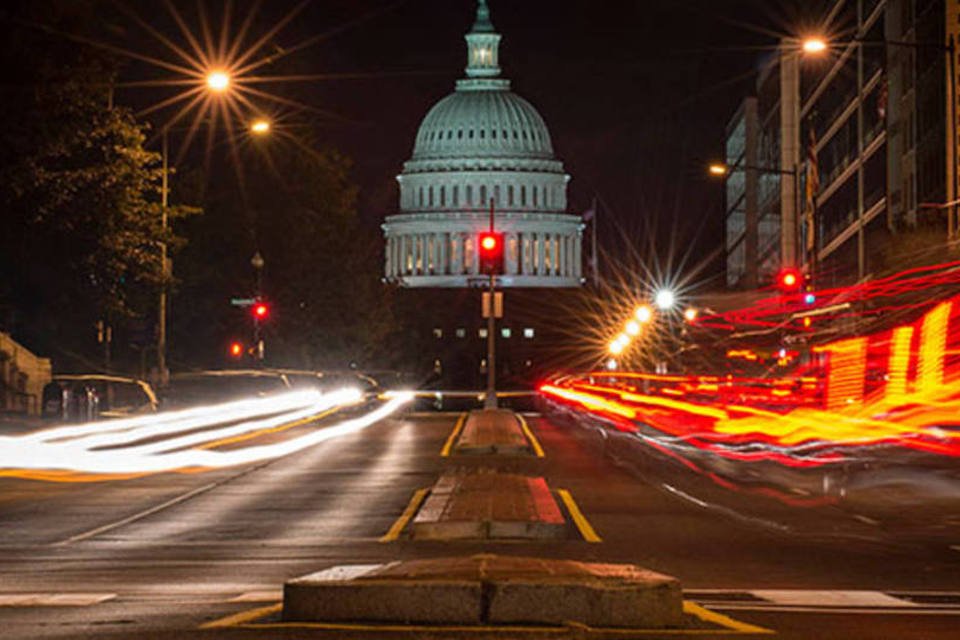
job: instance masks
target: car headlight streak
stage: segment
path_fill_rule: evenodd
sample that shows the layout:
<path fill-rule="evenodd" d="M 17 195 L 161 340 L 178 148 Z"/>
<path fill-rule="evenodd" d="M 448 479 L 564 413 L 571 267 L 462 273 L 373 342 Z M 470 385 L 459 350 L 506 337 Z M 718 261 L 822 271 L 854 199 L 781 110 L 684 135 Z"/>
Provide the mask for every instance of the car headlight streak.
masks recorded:
<path fill-rule="evenodd" d="M 324 394 L 317 391 L 298 392 L 134 418 L 56 428 L 15 437 L 0 437 L 0 470 L 25 470 L 24 476 L 30 477 L 29 470 L 57 470 L 93 474 L 133 474 L 204 468 L 219 468 L 266 460 L 296 452 L 332 438 L 356 432 L 390 415 L 412 399 L 410 393 L 397 393 L 381 406 L 363 415 L 327 426 L 298 437 L 272 444 L 220 450 L 191 448 L 309 418 L 329 409 L 357 404 L 364 398 L 357 389 L 341 389 Z"/>

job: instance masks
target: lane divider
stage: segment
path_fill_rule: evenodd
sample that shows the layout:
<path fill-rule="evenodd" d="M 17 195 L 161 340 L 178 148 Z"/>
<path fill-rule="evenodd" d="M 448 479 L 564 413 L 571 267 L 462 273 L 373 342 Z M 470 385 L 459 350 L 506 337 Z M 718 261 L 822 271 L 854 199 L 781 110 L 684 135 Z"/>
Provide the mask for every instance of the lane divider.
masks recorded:
<path fill-rule="evenodd" d="M 381 543 L 391 542 L 397 540 L 400 534 L 415 514 L 429 492 L 428 488 L 421 488 L 416 491 L 405 509 L 401 515 L 393 524 L 386 534 L 378 540 Z"/>
<path fill-rule="evenodd" d="M 691 601 L 683 600 L 683 610 L 685 614 L 693 616 L 702 621 L 717 625 L 735 632 L 745 634 L 776 634 L 773 630 L 736 620 L 730 617 L 705 608 Z"/>
<path fill-rule="evenodd" d="M 523 432 L 531 444 L 536 457 L 540 458 L 544 458 L 545 456 L 544 450 L 536 438 L 523 415 L 518 413 L 515 414 L 519 421 Z"/>
<path fill-rule="evenodd" d="M 584 515 L 568 490 L 562 489 L 557 489 L 557 494 L 560 496 L 579 531 L 584 540 L 589 543 L 599 543 L 603 540 L 596 532 Z"/>
<path fill-rule="evenodd" d="M 442 449 L 440 455 L 443 457 L 449 457 L 451 450 L 464 426 L 468 414 L 465 412 L 460 414 L 460 416 L 453 430 L 449 436 Z"/>

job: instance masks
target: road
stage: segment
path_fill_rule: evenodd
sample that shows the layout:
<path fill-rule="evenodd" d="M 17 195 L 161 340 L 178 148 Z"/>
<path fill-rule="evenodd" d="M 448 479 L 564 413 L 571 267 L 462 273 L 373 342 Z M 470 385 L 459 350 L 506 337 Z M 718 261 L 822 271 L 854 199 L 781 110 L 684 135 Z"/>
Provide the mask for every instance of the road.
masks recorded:
<path fill-rule="evenodd" d="M 227 627 L 201 630 L 200 626 L 278 602 L 284 580 L 335 565 L 488 551 L 638 564 L 680 578 L 687 596 L 744 622 L 768 628 L 785 638 L 958 638 L 960 626 L 960 551 L 949 546 L 921 547 L 801 537 L 698 504 L 695 497 L 672 492 L 618 464 L 578 429 L 534 415 L 529 421 L 547 456 L 514 463 L 519 470 L 545 476 L 552 487 L 567 489 L 602 540 L 592 544 L 575 535 L 565 541 L 499 544 L 380 541 L 404 510 L 416 490 L 431 485 L 444 466 L 464 463 L 439 455 L 458 415 L 412 413 L 388 418 L 370 427 L 279 459 L 204 473 L 164 473 L 133 479 L 86 483 L 59 483 L 0 478 L 0 620 L 3 638 L 180 638 L 341 637 L 318 629 Z"/>

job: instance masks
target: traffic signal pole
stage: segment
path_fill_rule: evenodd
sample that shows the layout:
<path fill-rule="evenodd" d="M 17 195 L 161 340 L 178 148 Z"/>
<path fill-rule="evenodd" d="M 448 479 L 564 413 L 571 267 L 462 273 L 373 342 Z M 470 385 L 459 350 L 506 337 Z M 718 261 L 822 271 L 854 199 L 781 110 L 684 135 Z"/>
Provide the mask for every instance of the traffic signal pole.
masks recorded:
<path fill-rule="evenodd" d="M 496 409 L 498 405 L 495 387 L 496 382 L 495 337 L 496 324 L 495 319 L 495 307 L 496 275 L 491 271 L 489 278 L 489 305 L 487 311 L 487 387 L 484 405 L 485 409 Z M 490 198 L 490 232 L 495 233 L 495 200 Z"/>

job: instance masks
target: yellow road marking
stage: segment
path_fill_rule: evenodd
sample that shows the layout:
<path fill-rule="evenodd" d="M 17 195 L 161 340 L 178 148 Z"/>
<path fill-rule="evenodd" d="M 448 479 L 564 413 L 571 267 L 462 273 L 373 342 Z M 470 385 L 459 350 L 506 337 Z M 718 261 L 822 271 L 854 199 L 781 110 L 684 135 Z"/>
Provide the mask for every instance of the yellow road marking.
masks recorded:
<path fill-rule="evenodd" d="M 378 540 L 382 543 L 395 541 L 409 521 L 412 518 L 423 501 L 429 490 L 422 487 L 416 491 L 402 514 L 394 523 L 385 535 Z"/>
<path fill-rule="evenodd" d="M 523 432 L 530 442 L 536 456 L 540 458 L 546 457 L 540 444 L 530 428 L 527 422 L 523 416 L 519 414 L 515 414 L 519 421 Z"/>
<path fill-rule="evenodd" d="M 200 629 L 224 628 L 229 627 L 255 629 L 293 629 L 297 628 L 342 631 L 429 633 L 456 632 L 495 634 L 512 633 L 516 634 L 557 633 L 567 632 L 573 629 L 610 635 L 637 636 L 684 636 L 723 635 L 775 634 L 775 631 L 735 620 L 725 615 L 708 610 L 693 602 L 684 600 L 683 612 L 700 620 L 721 627 L 720 629 L 644 629 L 593 627 L 573 622 L 560 626 L 462 625 L 425 625 L 300 622 L 257 623 L 253 621 L 269 616 L 282 610 L 281 603 L 245 611 L 203 624 Z"/>
<path fill-rule="evenodd" d="M 714 624 L 739 633 L 750 634 L 775 634 L 773 630 L 754 625 L 736 620 L 726 615 L 709 610 L 693 602 L 684 600 L 683 605 L 683 610 L 685 614 L 694 616 L 703 621 Z"/>
<path fill-rule="evenodd" d="M 198 447 L 200 449 L 209 449 L 225 445 L 248 440 L 267 434 L 279 432 L 322 419 L 341 410 L 342 407 L 336 407 L 315 415 L 289 423 L 282 424 L 276 427 L 268 428 L 255 431 L 206 443 Z"/>
<path fill-rule="evenodd" d="M 603 542 L 601 538 L 596 532 L 584 515 L 570 493 L 570 492 L 564 489 L 558 489 L 557 492 L 566 506 L 584 540 L 590 543 L 596 543 Z"/>
<path fill-rule="evenodd" d="M 459 418 L 454 428 L 441 451 L 440 455 L 443 457 L 448 457 L 452 448 L 464 425 L 467 418 L 467 413 L 461 413 Z"/>
<path fill-rule="evenodd" d="M 282 610 L 282 603 L 278 603 L 267 606 L 257 608 L 230 615 L 222 618 L 205 623 L 200 626 L 201 629 L 206 629 L 230 627 L 238 626 L 267 616 Z"/>

